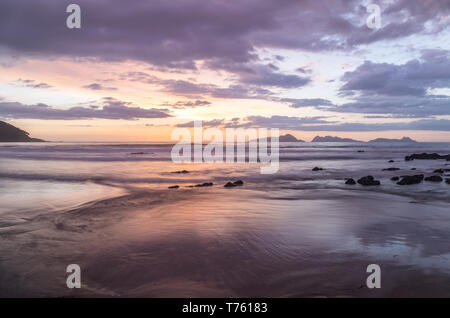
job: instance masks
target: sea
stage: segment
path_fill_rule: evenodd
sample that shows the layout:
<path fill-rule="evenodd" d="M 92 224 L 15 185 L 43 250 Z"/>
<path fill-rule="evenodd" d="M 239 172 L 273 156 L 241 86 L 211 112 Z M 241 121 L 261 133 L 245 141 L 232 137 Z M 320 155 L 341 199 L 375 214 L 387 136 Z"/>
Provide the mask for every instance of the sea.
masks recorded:
<path fill-rule="evenodd" d="M 314 143 L 308 142 L 280 143 L 279 170 L 273 174 L 261 174 L 261 163 L 174 163 L 171 157 L 172 144 L 166 143 L 0 143 L 0 297 L 399 297 L 450 297 L 450 185 L 444 181 L 450 176 L 450 161 L 441 160 L 421 160 L 405 161 L 405 156 L 415 153 L 450 154 L 450 143 Z M 441 175 L 443 182 L 423 182 L 413 185 L 399 185 L 390 178 L 416 174 Z M 67 267 L 75 263 L 81 268 L 81 288 L 72 289 L 67 286 Z M 367 284 L 368 268 L 373 263 L 381 268 L 381 288 L 369 288 Z M 357 179 L 370 175 L 381 182 L 379 186 L 345 185 L 346 178 Z M 224 187 L 225 183 L 243 180 L 243 186 Z M 213 182 L 212 186 L 195 186 Z M 313 172 L 314 166 L 324 169 Z M 393 172 L 382 169 L 399 168 Z"/>

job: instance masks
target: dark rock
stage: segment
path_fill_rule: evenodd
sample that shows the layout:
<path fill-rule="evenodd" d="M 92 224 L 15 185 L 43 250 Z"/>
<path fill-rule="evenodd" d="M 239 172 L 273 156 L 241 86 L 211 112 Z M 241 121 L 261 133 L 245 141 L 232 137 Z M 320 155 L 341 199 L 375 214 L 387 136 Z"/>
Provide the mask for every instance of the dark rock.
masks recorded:
<path fill-rule="evenodd" d="M 440 155 L 436 153 L 432 153 L 428 154 L 427 153 L 423 153 L 421 154 L 413 154 L 409 156 L 405 156 L 405 161 L 409 161 L 417 159 L 422 160 L 430 160 L 445 159 L 448 161 L 450 161 L 450 154 L 448 155 Z"/>
<path fill-rule="evenodd" d="M 182 174 L 186 174 L 190 172 L 186 170 L 182 170 L 180 171 L 171 172 L 173 173 Z"/>
<path fill-rule="evenodd" d="M 196 187 L 208 187 L 213 186 L 213 183 L 201 183 L 203 184 L 198 184 L 194 186 Z"/>
<path fill-rule="evenodd" d="M 424 175 L 422 174 L 420 175 L 406 176 L 402 176 L 402 180 L 396 183 L 399 185 L 407 185 L 418 184 L 422 182 L 424 178 Z"/>
<path fill-rule="evenodd" d="M 426 181 L 433 182 L 442 182 L 443 180 L 444 179 L 440 176 L 430 176 L 428 178 L 427 176 L 424 180 Z"/>
<path fill-rule="evenodd" d="M 130 153 L 130 155 L 141 155 L 152 154 L 154 153 L 142 152 L 132 152 L 134 153 Z"/>
<path fill-rule="evenodd" d="M 396 171 L 400 170 L 400 168 L 396 168 L 393 167 L 389 168 L 383 169 L 383 171 Z"/>
<path fill-rule="evenodd" d="M 433 172 L 434 173 L 438 173 L 443 174 L 444 172 L 444 170 L 442 169 L 438 169 Z"/>
<path fill-rule="evenodd" d="M 390 160 L 387 162 L 392 163 L 394 162 L 394 160 Z"/>
<path fill-rule="evenodd" d="M 416 170 L 416 168 L 411 168 L 411 170 Z"/>
<path fill-rule="evenodd" d="M 350 178 L 344 183 L 348 185 L 352 185 L 356 184 L 355 180 L 352 178 Z"/>
<path fill-rule="evenodd" d="M 325 169 L 319 167 L 315 167 L 311 170 L 314 171 L 321 171 Z"/>
<path fill-rule="evenodd" d="M 373 176 L 368 176 L 360 178 L 357 182 L 362 185 L 367 186 L 380 185 L 380 181 L 376 180 L 375 181 Z"/>
<path fill-rule="evenodd" d="M 398 181 L 400 178 L 397 176 L 395 176 L 390 179 L 393 181 Z"/>
<path fill-rule="evenodd" d="M 366 151 L 362 150 L 358 150 L 358 153 L 364 153 Z"/>
<path fill-rule="evenodd" d="M 180 187 L 177 185 L 173 185 L 175 186 L 170 186 L 167 188 L 172 189 L 177 189 Z"/>
<path fill-rule="evenodd" d="M 446 178 L 445 180 L 446 184 L 450 184 L 450 178 Z"/>
<path fill-rule="evenodd" d="M 231 187 L 241 186 L 245 183 L 241 180 L 240 180 L 233 182 L 229 182 L 224 185 L 224 187 L 228 188 Z"/>

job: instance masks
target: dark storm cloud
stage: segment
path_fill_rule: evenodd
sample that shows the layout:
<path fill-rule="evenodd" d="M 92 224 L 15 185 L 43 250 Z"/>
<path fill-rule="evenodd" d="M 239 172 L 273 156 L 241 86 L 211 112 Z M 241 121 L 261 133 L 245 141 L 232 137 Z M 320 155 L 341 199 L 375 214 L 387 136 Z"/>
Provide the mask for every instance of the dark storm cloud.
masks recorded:
<path fill-rule="evenodd" d="M 92 119 L 96 118 L 103 119 L 120 119 L 131 120 L 141 118 L 163 118 L 170 117 L 167 109 L 146 109 L 138 107 L 129 107 L 130 103 L 117 100 L 112 98 L 108 98 L 103 101 L 101 105 L 94 105 L 90 107 L 73 107 L 69 109 L 57 109 L 44 104 L 27 105 L 16 102 L 0 102 L 0 116 L 11 119 L 30 119 L 53 120 L 63 120 Z"/>
<path fill-rule="evenodd" d="M 56 0 L 1 0 L 0 5 L 0 44 L 21 55 L 91 57 L 107 60 L 141 60 L 155 65 L 177 68 L 195 69 L 196 61 L 215 59 L 244 63 L 258 60 L 255 48 L 290 48 L 314 51 L 341 49 L 350 49 L 360 44 L 404 37 L 418 33 L 439 32 L 449 25 L 447 17 L 450 11 L 449 1 L 412 1 L 400 0 L 383 8 L 383 29 L 370 31 L 365 24 L 368 13 L 360 0 L 338 0 L 334 1 L 318 0 L 220 0 L 214 1 L 192 0 L 173 1 L 159 0 L 146 1 L 134 0 L 81 0 L 77 1 L 82 10 L 82 29 L 70 31 L 65 24 L 67 2 Z"/>
<path fill-rule="evenodd" d="M 236 76 L 236 81 L 241 84 L 262 87 L 293 88 L 298 88 L 307 85 L 311 80 L 307 77 L 303 77 L 293 74 L 284 74 L 279 72 L 279 68 L 275 65 L 271 63 L 267 64 L 243 63 L 237 63 L 232 61 L 215 59 L 205 64 L 211 69 L 222 70 L 232 73 Z"/>
<path fill-rule="evenodd" d="M 192 98 L 202 98 L 206 96 L 217 98 L 244 99 L 265 99 L 274 94 L 270 90 L 252 85 L 234 84 L 225 87 L 221 87 L 214 84 L 210 84 L 198 83 L 186 80 L 162 79 L 144 72 L 130 72 L 119 75 L 119 79 L 140 82 L 155 85 L 161 87 L 161 91 L 172 94 Z"/>
<path fill-rule="evenodd" d="M 450 87 L 450 55 L 449 51 L 441 50 L 428 50 L 423 52 L 421 58 L 413 60 L 401 65 L 385 63 L 375 63 L 367 61 L 354 71 L 345 73 L 341 80 L 346 82 L 340 90 L 344 95 L 347 91 L 357 92 L 363 95 L 411 96 L 425 96 L 428 89 Z"/>
<path fill-rule="evenodd" d="M 197 69 L 198 65 L 212 69 L 231 73 L 231 85 L 224 87 L 184 80 L 163 79 L 140 72 L 130 72 L 122 78 L 160 86 L 161 91 L 197 99 L 206 97 L 225 98 L 253 98 L 275 100 L 272 90 L 297 88 L 310 84 L 310 69 L 298 68 L 296 74 L 283 74 L 276 64 L 285 58 L 275 56 L 269 63 L 258 55 L 261 49 L 294 49 L 314 52 L 357 49 L 362 45 L 403 38 L 416 34 L 436 35 L 450 26 L 450 1 L 438 0 L 411 1 L 399 0 L 382 5 L 382 29 L 370 30 L 366 25 L 367 12 L 362 0 L 218 0 L 214 1 L 194 0 L 154 0 L 150 1 L 132 0 L 77 0 L 82 10 L 82 28 L 71 30 L 66 27 L 66 6 L 70 3 L 57 0 L 1 0 L 0 5 L 0 54 L 8 56 L 50 58 L 85 58 L 103 61 L 121 61 L 134 60 L 146 62 L 154 69 L 179 71 Z M 338 112 L 387 113 L 415 116 L 444 115 L 449 114 L 448 97 L 427 96 L 429 89 L 449 87 L 449 56 L 441 50 L 425 51 L 421 58 L 401 65 L 367 62 L 343 76 L 344 85 L 340 91 L 343 96 L 352 97 L 353 101 L 337 107 L 323 99 L 299 100 L 291 107 L 305 107 L 310 103 L 319 108 L 330 108 Z M 96 111 L 95 115 L 114 116 L 131 107 L 120 105 L 114 114 L 103 112 L 108 105 L 87 109 Z M 98 89 L 104 86 L 99 85 L 85 88 Z M 165 114 L 163 110 L 149 110 Z M 80 107 L 83 113 L 86 108 Z"/>
<path fill-rule="evenodd" d="M 340 95 L 349 97 L 352 101 L 328 110 L 370 114 L 388 114 L 403 115 L 407 117 L 424 117 L 438 115 L 450 115 L 450 96 L 431 94 L 432 89 L 450 88 L 450 51 L 442 50 L 427 50 L 422 52 L 420 59 L 412 60 L 400 65 L 385 63 L 375 63 L 366 61 L 354 71 L 345 73 L 341 79 L 345 83 L 340 89 Z"/>

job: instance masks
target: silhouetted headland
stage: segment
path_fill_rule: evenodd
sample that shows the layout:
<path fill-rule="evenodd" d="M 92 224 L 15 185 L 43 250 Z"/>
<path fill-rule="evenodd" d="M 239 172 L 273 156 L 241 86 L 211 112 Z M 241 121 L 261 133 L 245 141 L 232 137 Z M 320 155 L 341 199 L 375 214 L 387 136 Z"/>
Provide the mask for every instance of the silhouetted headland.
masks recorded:
<path fill-rule="evenodd" d="M 0 121 L 0 142 L 43 142 L 45 141 L 40 139 L 34 138 L 30 138 L 29 133 L 14 126 L 2 121 Z"/>

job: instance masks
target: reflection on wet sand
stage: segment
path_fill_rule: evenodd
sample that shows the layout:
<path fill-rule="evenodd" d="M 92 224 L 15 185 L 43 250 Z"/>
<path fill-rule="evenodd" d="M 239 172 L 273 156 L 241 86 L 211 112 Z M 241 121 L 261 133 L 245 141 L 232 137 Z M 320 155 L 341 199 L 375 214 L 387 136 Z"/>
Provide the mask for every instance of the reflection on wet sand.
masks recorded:
<path fill-rule="evenodd" d="M 270 195 L 250 187 L 236 191 L 217 187 L 199 190 L 182 189 L 175 191 L 141 190 L 121 197 L 109 199 L 71 211 L 42 215 L 2 230 L 1 255 L 11 255 L 1 259 L 3 289 L 0 293 L 11 295 L 11 290 L 20 295 L 61 296 L 232 297 L 361 296 L 365 297 L 386 296 L 413 296 L 450 295 L 450 256 L 447 241 L 450 222 L 447 206 L 437 204 L 409 204 L 407 199 L 381 193 L 366 194 L 363 198 L 357 193 L 325 189 L 319 192 L 310 190 L 273 191 Z M 65 286 L 65 266 L 71 263 L 81 264 L 83 276 L 83 289 L 69 291 Z M 366 266 L 373 263 L 382 267 L 382 290 L 370 290 L 365 287 Z M 18 275 L 21 279 L 20 284 L 12 280 Z"/>

